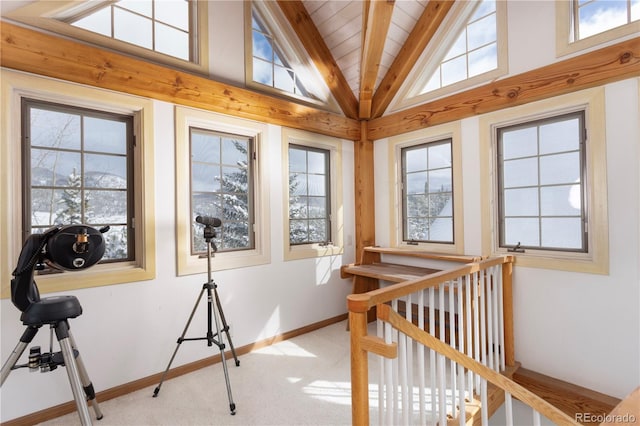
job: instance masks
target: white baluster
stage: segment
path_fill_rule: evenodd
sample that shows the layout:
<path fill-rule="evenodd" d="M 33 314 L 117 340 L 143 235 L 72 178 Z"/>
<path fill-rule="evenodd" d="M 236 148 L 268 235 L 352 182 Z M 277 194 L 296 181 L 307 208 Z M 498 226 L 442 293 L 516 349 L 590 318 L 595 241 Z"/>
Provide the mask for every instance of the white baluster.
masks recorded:
<path fill-rule="evenodd" d="M 417 352 L 418 362 L 417 360 L 419 387 L 419 408 L 420 424 L 426 424 L 426 416 L 425 407 L 426 403 L 425 390 L 426 385 L 425 380 L 425 356 L 424 345 L 418 342 L 417 347 Z M 425 291 L 420 291 L 418 295 L 418 326 L 421 330 L 425 330 L 425 325 L 424 312 L 425 306 L 424 301 Z"/>
<path fill-rule="evenodd" d="M 378 388 L 378 422 L 380 426 L 384 425 L 385 413 L 384 409 L 385 407 L 385 389 L 386 385 L 385 374 L 385 365 L 387 362 L 386 358 L 378 355 L 379 362 L 379 366 L 378 368 L 379 372 L 378 379 L 379 383 Z M 383 321 L 377 319 L 377 336 L 384 339 L 385 343 L 389 343 L 384 332 L 384 329 L 386 325 Z"/>
<path fill-rule="evenodd" d="M 437 398 L 436 400 L 437 392 L 436 387 L 437 383 L 436 356 L 436 351 L 430 348 L 430 376 L 431 398 L 431 424 L 436 424 L 437 414 Z M 432 286 L 429 290 L 429 333 L 433 336 L 435 336 L 435 290 Z"/>
<path fill-rule="evenodd" d="M 395 406 L 394 402 L 395 396 L 395 392 L 394 373 L 393 368 L 394 360 L 385 358 L 385 387 L 386 419 L 385 424 L 390 425 L 394 423 L 394 417 Z M 392 341 L 392 329 L 391 324 L 385 323 L 385 342 L 389 345 Z M 396 302 L 393 300 L 392 305 Z"/>
<path fill-rule="evenodd" d="M 465 291 L 466 307 L 465 311 L 466 327 L 467 343 L 465 352 L 468 356 L 473 358 L 473 339 L 472 316 L 472 294 L 471 275 L 467 274 L 465 277 Z M 474 376 L 473 372 L 469 369 L 468 374 L 468 387 L 467 391 L 470 399 L 471 400 L 473 396 L 473 388 Z"/>
<path fill-rule="evenodd" d="M 488 408 L 487 385 L 487 380 L 481 378 L 481 422 L 482 426 L 488 426 Z"/>
<path fill-rule="evenodd" d="M 511 393 L 505 391 L 505 411 L 506 417 L 505 426 L 513 426 L 513 417 L 512 398 Z"/>
<path fill-rule="evenodd" d="M 446 424 L 447 413 L 446 388 L 446 359 L 443 355 L 437 354 L 438 364 L 439 400 L 439 415 L 441 424 Z M 445 284 L 443 283 L 438 287 L 439 307 L 439 332 L 440 340 L 444 342 L 446 333 L 445 328 L 445 300 L 444 302 L 445 294 Z"/>
<path fill-rule="evenodd" d="M 500 344 L 500 367 L 502 371 L 506 368 L 505 363 L 505 341 L 504 318 L 504 296 L 503 292 L 502 269 L 503 265 L 499 265 L 497 276 L 498 288 L 499 314 L 499 324 L 500 330 L 499 334 Z"/>
<path fill-rule="evenodd" d="M 492 277 L 491 281 L 492 285 L 492 292 L 493 302 L 492 306 L 493 322 L 493 340 L 494 342 L 492 352 L 494 359 L 494 369 L 499 372 L 501 370 L 500 363 L 500 353 L 503 352 L 502 346 L 500 341 L 499 322 L 500 304 L 498 296 L 499 293 L 498 288 L 498 284 L 499 274 L 497 265 L 492 268 Z"/>
<path fill-rule="evenodd" d="M 453 348 L 457 348 L 455 332 L 455 303 L 456 295 L 454 281 L 449 281 L 448 286 L 449 310 L 448 314 L 449 320 L 449 334 L 450 344 Z M 450 415 L 455 418 L 456 407 L 457 387 L 457 363 L 451 358 L 450 366 L 451 372 L 451 392 L 452 393 Z"/>
<path fill-rule="evenodd" d="M 458 364 L 459 373 L 458 371 L 459 385 L 458 387 L 459 391 L 458 399 L 459 401 L 459 415 L 460 425 L 466 425 L 466 412 L 465 389 L 465 380 L 464 367 L 460 364 Z"/>
<path fill-rule="evenodd" d="M 540 413 L 536 410 L 532 408 L 533 414 L 533 426 L 540 426 L 541 422 Z"/>
<path fill-rule="evenodd" d="M 481 358 L 480 362 L 486 366 L 487 364 L 487 343 L 486 310 L 486 293 L 485 286 L 486 278 L 485 271 L 481 270 L 479 273 L 479 295 L 480 297 L 478 301 L 480 309 L 480 352 Z"/>
<path fill-rule="evenodd" d="M 478 273 L 473 273 L 473 302 L 474 308 L 473 312 L 474 320 L 474 358 L 477 362 L 481 362 L 480 351 L 480 321 L 479 317 L 480 313 L 480 309 L 479 306 L 480 302 Z M 475 391 L 478 392 L 480 387 L 479 376 L 474 374 L 475 378 Z"/>

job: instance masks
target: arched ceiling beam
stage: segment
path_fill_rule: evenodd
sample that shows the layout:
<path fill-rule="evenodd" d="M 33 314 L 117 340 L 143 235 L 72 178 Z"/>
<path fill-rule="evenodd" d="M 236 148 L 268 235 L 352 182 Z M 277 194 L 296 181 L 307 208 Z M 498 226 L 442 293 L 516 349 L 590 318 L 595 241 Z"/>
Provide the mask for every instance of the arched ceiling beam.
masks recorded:
<path fill-rule="evenodd" d="M 278 5 L 296 33 L 308 54 L 325 81 L 346 117 L 356 119 L 358 115 L 358 101 L 339 67 L 302 2 L 298 0 L 278 0 Z"/>
<path fill-rule="evenodd" d="M 359 112 L 359 118 L 368 120 L 371 116 L 371 109 L 374 90 L 386 39 L 391 22 L 395 2 L 394 0 L 376 1 L 366 0 L 363 5 L 363 42 L 360 75 Z"/>
<path fill-rule="evenodd" d="M 442 23 L 454 3 L 454 0 L 430 0 L 424 10 L 386 74 L 382 80 L 373 97 L 371 109 L 371 118 L 376 118 L 382 116 L 421 55 Z"/>

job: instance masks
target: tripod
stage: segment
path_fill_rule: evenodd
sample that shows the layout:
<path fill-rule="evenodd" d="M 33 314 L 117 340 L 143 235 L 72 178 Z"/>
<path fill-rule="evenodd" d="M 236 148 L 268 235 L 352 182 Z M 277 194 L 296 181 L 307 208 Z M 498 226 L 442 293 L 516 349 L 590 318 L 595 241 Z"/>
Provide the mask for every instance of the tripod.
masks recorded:
<path fill-rule="evenodd" d="M 204 235 L 207 247 L 207 267 L 208 281 L 204 284 L 181 336 L 177 339 L 177 345 L 167 367 L 162 376 L 160 382 L 153 392 L 153 398 L 157 396 L 180 346 L 183 341 L 206 340 L 208 346 L 216 345 L 220 351 L 222 364 L 224 372 L 231 415 L 235 415 L 236 406 L 233 400 L 225 356 L 225 346 L 221 332 L 225 332 L 236 366 L 240 366 L 229 332 L 229 328 L 224 315 L 217 290 L 217 286 L 212 278 L 211 267 L 211 263 L 212 251 L 218 251 L 211 239 L 215 238 L 215 233 L 212 226 L 207 223 L 204 229 Z M 208 330 L 206 337 L 185 338 L 185 336 L 202 297 L 206 290 L 207 294 L 208 318 Z M 212 326 L 212 319 L 216 327 L 216 333 L 213 333 Z M 219 226 L 220 222 L 216 219 L 217 221 L 215 226 Z M 219 328 L 221 319 L 223 327 Z"/>

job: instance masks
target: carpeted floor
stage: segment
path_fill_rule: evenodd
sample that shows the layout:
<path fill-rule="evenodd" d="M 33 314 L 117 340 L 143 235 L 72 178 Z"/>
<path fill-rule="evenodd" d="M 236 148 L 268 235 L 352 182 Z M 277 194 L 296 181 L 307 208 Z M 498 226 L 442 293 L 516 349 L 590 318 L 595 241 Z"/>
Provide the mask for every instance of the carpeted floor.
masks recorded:
<path fill-rule="evenodd" d="M 253 352 L 239 357 L 240 366 L 236 367 L 233 359 L 227 361 L 232 398 L 236 406 L 236 415 L 230 415 L 230 406 L 223 368 L 218 364 L 164 382 L 157 397 L 152 398 L 154 386 L 99 404 L 104 416 L 95 426 L 124 425 L 332 425 L 351 425 L 349 334 L 344 321 L 318 330 Z M 48 426 L 81 424 L 78 415 L 74 413 L 43 423 Z"/>
<path fill-rule="evenodd" d="M 157 397 L 152 397 L 156 385 L 124 396 L 99 403 L 104 415 L 102 420 L 93 422 L 95 426 L 198 425 L 238 425 L 247 426 L 278 425 L 317 425 L 330 426 L 351 425 L 350 358 L 349 334 L 343 321 L 304 335 L 272 345 L 239 357 L 241 366 L 237 367 L 230 356 L 227 360 L 232 399 L 236 406 L 236 415 L 231 415 L 224 371 L 220 363 L 164 382 Z M 514 399 L 514 424 L 520 426 L 533 424 L 531 409 Z M 78 414 L 74 412 L 41 424 L 49 426 L 65 426 L 80 425 Z M 375 385 L 370 385 L 370 424 L 378 424 L 377 394 Z M 491 426 L 505 425 L 503 406 L 488 421 Z M 378 368 L 377 357 L 369 356 L 370 378 L 374 378 Z M 543 417 L 542 424 L 547 425 L 553 424 Z M 372 323 L 370 333 L 374 330 Z"/>

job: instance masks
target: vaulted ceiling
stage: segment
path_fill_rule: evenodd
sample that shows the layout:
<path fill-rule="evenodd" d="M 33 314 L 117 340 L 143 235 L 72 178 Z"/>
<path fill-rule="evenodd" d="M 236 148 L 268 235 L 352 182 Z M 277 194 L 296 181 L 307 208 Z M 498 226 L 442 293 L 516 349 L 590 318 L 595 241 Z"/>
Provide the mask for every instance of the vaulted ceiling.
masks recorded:
<path fill-rule="evenodd" d="M 454 0 L 352 0 L 348 1 L 338 0 L 278 0 L 279 6 L 295 31 L 347 117 L 357 119 L 369 119 L 380 117 L 385 111 L 407 76 L 453 5 Z"/>

